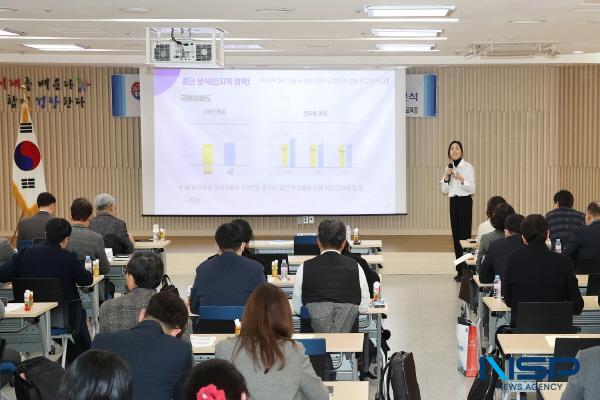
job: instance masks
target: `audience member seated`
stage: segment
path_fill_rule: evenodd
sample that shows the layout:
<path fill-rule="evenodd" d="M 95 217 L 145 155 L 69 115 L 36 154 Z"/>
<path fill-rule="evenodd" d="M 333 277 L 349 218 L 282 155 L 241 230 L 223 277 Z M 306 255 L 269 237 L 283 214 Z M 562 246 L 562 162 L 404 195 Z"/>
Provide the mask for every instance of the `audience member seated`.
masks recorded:
<path fill-rule="evenodd" d="M 521 224 L 521 231 L 526 247 L 516 250 L 507 258 L 504 282 L 502 286 L 505 302 L 511 309 L 511 326 L 515 325 L 519 302 L 561 302 L 566 301 L 573 302 L 574 314 L 580 314 L 584 304 L 575 275 L 572 261 L 564 255 L 552 252 L 548 248 L 545 243 L 548 236 L 548 224 L 542 215 L 533 214 L 526 217 Z"/>
<path fill-rule="evenodd" d="M 163 262 L 156 253 L 148 251 L 134 253 L 126 267 L 126 280 L 129 293 L 106 301 L 100 306 L 99 319 L 101 333 L 106 333 L 124 330 L 132 328 L 139 322 L 139 316 L 141 311 L 147 307 L 152 296 L 157 293 L 156 288 L 160 285 L 164 272 Z"/>
<path fill-rule="evenodd" d="M 579 267 L 583 259 L 595 257 L 600 257 L 600 203 L 596 202 L 591 202 L 586 209 L 585 218 L 586 226 L 576 231 L 565 245 L 563 253 L 567 255 L 574 261 L 576 268 Z"/>
<path fill-rule="evenodd" d="M 73 334 L 75 344 L 69 344 L 67 351 L 67 361 L 72 361 L 76 356 L 89 349 L 90 345 L 90 337 L 86 321 L 86 313 L 81 304 L 77 286 L 87 286 L 92 284 L 93 280 L 92 274 L 85 269 L 78 259 L 76 254 L 66 250 L 67 245 L 71 231 L 71 225 L 63 218 L 53 218 L 47 222 L 45 230 L 46 240 L 40 244 L 29 248 L 22 249 L 12 260 L 0 265 L 0 282 L 10 282 L 16 278 L 56 278 L 60 279 L 65 301 L 69 304 L 69 319 L 75 332 Z M 77 320 L 79 326 L 75 326 Z"/>
<path fill-rule="evenodd" d="M 580 366 L 579 372 L 569 377 L 566 389 L 562 395 L 561 400 L 592 400 L 597 399 L 600 392 L 600 381 L 598 378 L 600 370 L 600 346 L 597 346 L 578 351 L 576 357 L 579 362 Z"/>
<path fill-rule="evenodd" d="M 482 262 L 478 271 L 480 282 L 485 283 L 493 283 L 496 274 L 503 278 L 506 266 L 507 257 L 515 250 L 523 248 L 525 245 L 522 239 L 520 225 L 524 219 L 524 216 L 517 214 L 512 214 L 506 218 L 504 225 L 505 237 L 494 241 L 490 245 L 485 258 Z"/>
<path fill-rule="evenodd" d="M 491 219 L 494 210 L 499 204 L 508 202 L 501 196 L 492 196 L 488 201 L 486 207 L 486 213 L 487 219 L 479 225 L 477 232 L 477 241 L 480 242 L 483 235 L 494 231 L 494 228 L 491 223 Z"/>
<path fill-rule="evenodd" d="M 179 338 L 188 324 L 188 309 L 182 299 L 172 294 L 165 292 L 155 294 L 151 299 L 147 308 L 141 312 L 138 325 L 131 329 L 112 333 L 100 333 L 94 338 L 93 348 L 102 349 L 112 351 L 124 359 L 132 373 L 133 400 L 157 400 L 182 399 L 185 379 L 192 366 L 192 349 L 190 343 Z"/>
<path fill-rule="evenodd" d="M 54 216 L 56 209 L 56 198 L 51 193 L 43 192 L 38 195 L 37 200 L 38 213 L 31 217 L 20 221 L 18 228 L 18 240 L 22 240 L 45 239 L 45 231 L 46 223 Z"/>
<path fill-rule="evenodd" d="M 556 240 L 560 239 L 562 248 L 567 243 L 574 232 L 580 228 L 585 226 L 585 221 L 584 214 L 572 208 L 574 203 L 574 198 L 571 192 L 567 190 L 561 190 L 554 195 L 553 200 L 555 204 L 555 208 L 547 213 L 545 216 L 549 226 L 549 235 L 551 243 L 551 249 L 554 251 Z"/>
<path fill-rule="evenodd" d="M 105 247 L 113 249 L 113 254 L 129 254 L 133 252 L 134 248 L 134 237 L 128 233 L 125 221 L 121 220 L 116 217 L 116 200 L 109 194 L 103 193 L 96 196 L 94 203 L 96 210 L 96 215 L 90 223 L 89 228 L 93 231 L 99 233 L 103 236 Z"/>
<path fill-rule="evenodd" d="M 297 270 L 292 299 L 294 313 L 300 315 L 302 305 L 306 306 L 311 317 L 311 324 L 315 332 L 350 332 L 359 312 L 365 314 L 370 304 L 370 296 L 368 284 L 364 273 L 359 264 L 354 260 L 340 254 L 346 243 L 346 232 L 344 224 L 338 220 L 324 220 L 319 224 L 317 241 L 321 254 L 301 264 Z"/>
<path fill-rule="evenodd" d="M 70 208 L 72 223 L 72 230 L 67 247 L 68 250 L 76 253 L 80 261 L 83 263 L 87 255 L 93 260 L 98 258 L 100 267 L 100 274 L 104 275 L 108 273 L 110 269 L 110 264 L 107 258 L 102 235 L 89 229 L 89 226 L 93 210 L 91 203 L 86 198 L 79 198 L 74 200 Z"/>
<path fill-rule="evenodd" d="M 477 259 L 477 266 L 479 267 L 489 248 L 490 244 L 494 241 L 505 237 L 504 228 L 505 219 L 509 216 L 515 214 L 515 211 L 512 206 L 507 203 L 501 203 L 495 208 L 491 219 L 491 223 L 494 228 L 494 231 L 483 235 L 479 244 Z"/>
<path fill-rule="evenodd" d="M 0 238 L 0 264 L 10 260 L 14 257 L 15 253 L 15 251 L 10 244 L 10 242 L 6 239 Z"/>
<path fill-rule="evenodd" d="M 187 379 L 184 391 L 184 400 L 210 399 L 233 400 L 246 400 L 248 397 L 248 391 L 244 377 L 229 361 L 218 359 L 212 359 L 196 364 L 192 370 Z"/>
<path fill-rule="evenodd" d="M 254 289 L 266 280 L 262 265 L 255 261 L 242 257 L 245 246 L 243 229 L 237 224 L 231 223 L 225 223 L 218 228 L 215 234 L 215 240 L 219 248 L 219 255 L 203 262 L 197 267 L 195 281 L 191 290 L 190 303 L 192 312 L 197 313 L 198 307 L 203 306 L 243 306 Z"/>
<path fill-rule="evenodd" d="M 351 253 L 350 245 L 347 240 L 341 253 L 341 254 L 350 258 L 356 261 L 362 269 L 365 275 L 369 289 L 370 297 L 373 298 L 373 284 L 376 282 L 380 282 L 380 278 L 377 272 L 374 271 L 369 264 L 361 255 L 356 253 Z"/>
<path fill-rule="evenodd" d="M 130 372 L 124 361 L 114 353 L 98 350 L 90 350 L 78 357 L 67 369 L 59 388 L 57 399 L 66 400 L 128 400 L 132 399 L 131 376 Z"/>
<path fill-rule="evenodd" d="M 263 400 L 287 400 L 298 399 L 329 400 L 329 392 L 316 374 L 302 345 L 292 340 L 293 327 L 291 313 L 288 300 L 282 290 L 271 284 L 263 284 L 252 293 L 244 310 L 240 336 L 220 341 L 216 346 L 215 357 L 231 361 L 242 374 L 246 380 L 251 398 Z"/>

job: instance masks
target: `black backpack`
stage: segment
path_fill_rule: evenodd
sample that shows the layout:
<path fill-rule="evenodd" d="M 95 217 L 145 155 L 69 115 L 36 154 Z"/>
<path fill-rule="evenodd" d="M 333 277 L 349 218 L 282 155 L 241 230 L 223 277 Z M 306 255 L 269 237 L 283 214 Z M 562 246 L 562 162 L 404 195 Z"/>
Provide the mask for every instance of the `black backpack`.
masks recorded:
<path fill-rule="evenodd" d="M 495 392 L 498 380 L 498 373 L 492 368 L 488 368 L 485 379 L 481 379 L 476 377 L 467 396 L 467 400 L 494 400 Z M 503 367 L 502 361 L 499 355 L 499 350 L 496 349 L 488 355 L 493 358 L 499 366 Z"/>
<path fill-rule="evenodd" d="M 65 371 L 60 364 L 54 362 L 44 357 L 37 357 L 24 361 L 18 364 L 14 377 L 16 400 L 58 400 L 58 390 L 64 375 Z M 27 379 L 22 379 L 21 374 L 24 374 Z"/>
<path fill-rule="evenodd" d="M 412 353 L 402 351 L 392 354 L 381 373 L 381 377 L 376 400 L 391 400 L 390 394 L 393 393 L 393 400 L 421 400 L 419 387 L 416 375 L 416 370 L 413 355 Z"/>

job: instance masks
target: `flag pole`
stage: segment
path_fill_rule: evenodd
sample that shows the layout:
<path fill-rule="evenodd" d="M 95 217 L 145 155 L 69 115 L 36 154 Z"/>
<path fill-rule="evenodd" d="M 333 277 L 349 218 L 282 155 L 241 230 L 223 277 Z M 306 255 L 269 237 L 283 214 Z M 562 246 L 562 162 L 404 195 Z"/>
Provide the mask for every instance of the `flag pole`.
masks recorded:
<path fill-rule="evenodd" d="M 22 220 L 22 219 L 24 215 L 23 211 L 22 211 L 18 222 L 14 232 L 10 241 L 11 245 L 13 245 L 13 247 L 16 247 L 15 239 L 17 234 L 18 228 L 19 225 Z"/>

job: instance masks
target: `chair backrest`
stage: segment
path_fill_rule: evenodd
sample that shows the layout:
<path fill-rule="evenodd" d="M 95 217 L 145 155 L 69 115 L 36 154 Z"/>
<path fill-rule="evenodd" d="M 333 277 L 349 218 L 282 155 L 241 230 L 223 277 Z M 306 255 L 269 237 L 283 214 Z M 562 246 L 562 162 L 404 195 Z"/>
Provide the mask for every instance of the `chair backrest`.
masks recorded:
<path fill-rule="evenodd" d="M 309 358 L 315 372 L 322 380 L 330 380 L 332 379 L 328 370 L 333 370 L 333 367 L 330 356 L 326 353 L 326 340 L 321 338 L 317 339 L 294 339 L 305 347 L 305 353 Z"/>
<path fill-rule="evenodd" d="M 518 309 L 515 333 L 573 333 L 578 331 L 573 325 L 573 302 L 524 302 L 518 304 Z"/>
<path fill-rule="evenodd" d="M 600 346 L 600 338 L 556 338 L 555 342 L 554 353 L 554 358 L 574 358 L 579 350 L 586 349 L 591 347 Z M 572 368 L 572 365 L 558 363 L 554 366 L 556 371 L 566 370 Z M 556 376 L 550 379 L 554 381 L 559 381 L 563 382 L 568 380 L 568 376 Z"/>
<path fill-rule="evenodd" d="M 593 274 L 600 273 L 600 257 L 594 257 L 590 258 L 586 258 L 582 259 L 576 269 L 576 274 Z"/>
<path fill-rule="evenodd" d="M 313 338 L 309 339 L 293 339 L 300 343 L 304 346 L 305 352 L 306 355 L 311 356 L 318 355 L 322 355 L 326 354 L 326 340 L 322 338 Z"/>
<path fill-rule="evenodd" d="M 278 273 L 280 272 L 280 268 L 282 260 L 285 260 L 289 266 L 288 254 L 264 253 L 254 253 L 251 255 L 251 259 L 255 260 L 262 264 L 264 271 L 265 275 L 272 275 L 272 270 L 271 266 L 273 260 L 278 260 Z"/>
<path fill-rule="evenodd" d="M 34 294 L 34 302 L 58 302 L 59 306 L 51 311 L 51 327 L 66 328 L 70 326 L 69 321 L 69 305 L 64 299 L 64 295 L 61 284 L 60 279 L 56 278 L 19 278 L 12 281 L 14 301 L 19 302 L 23 301 L 25 290 L 32 290 Z"/>
<path fill-rule="evenodd" d="M 298 234 L 293 237 L 294 245 L 294 255 L 317 255 L 321 253 L 317 244 L 317 234 Z"/>
<path fill-rule="evenodd" d="M 17 250 L 19 251 L 23 249 L 23 248 L 30 247 L 33 245 L 33 240 L 18 240 L 17 243 Z"/>
<path fill-rule="evenodd" d="M 600 273 L 596 273 L 592 274 L 589 274 L 588 279 L 587 287 L 586 291 L 586 295 L 591 296 L 596 296 L 600 294 Z"/>
<path fill-rule="evenodd" d="M 199 306 L 198 309 L 198 319 L 203 320 L 225 320 L 232 321 L 236 319 L 241 319 L 243 314 L 244 306 Z"/>

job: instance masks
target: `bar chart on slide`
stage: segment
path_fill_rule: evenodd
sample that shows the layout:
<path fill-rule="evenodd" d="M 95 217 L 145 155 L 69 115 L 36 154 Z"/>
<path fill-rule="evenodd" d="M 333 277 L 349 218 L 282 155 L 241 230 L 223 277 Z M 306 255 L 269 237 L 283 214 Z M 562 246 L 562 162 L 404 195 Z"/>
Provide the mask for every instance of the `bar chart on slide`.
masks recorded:
<path fill-rule="evenodd" d="M 353 159 L 352 144 L 339 144 L 341 145 L 325 144 L 324 142 L 312 143 L 305 145 L 297 145 L 295 137 L 287 143 L 280 144 L 280 149 L 281 153 L 279 166 L 284 169 L 305 168 L 316 169 L 329 168 L 346 169 L 353 168 Z"/>
<path fill-rule="evenodd" d="M 225 167 L 228 174 L 233 173 L 233 167 L 244 166 L 236 164 L 236 144 L 232 142 L 225 142 L 223 145 L 221 154 L 217 154 L 217 150 L 215 148 L 215 144 L 209 143 L 202 144 L 202 153 L 201 164 L 203 173 L 207 175 L 211 174 L 215 172 L 215 167 Z"/>

